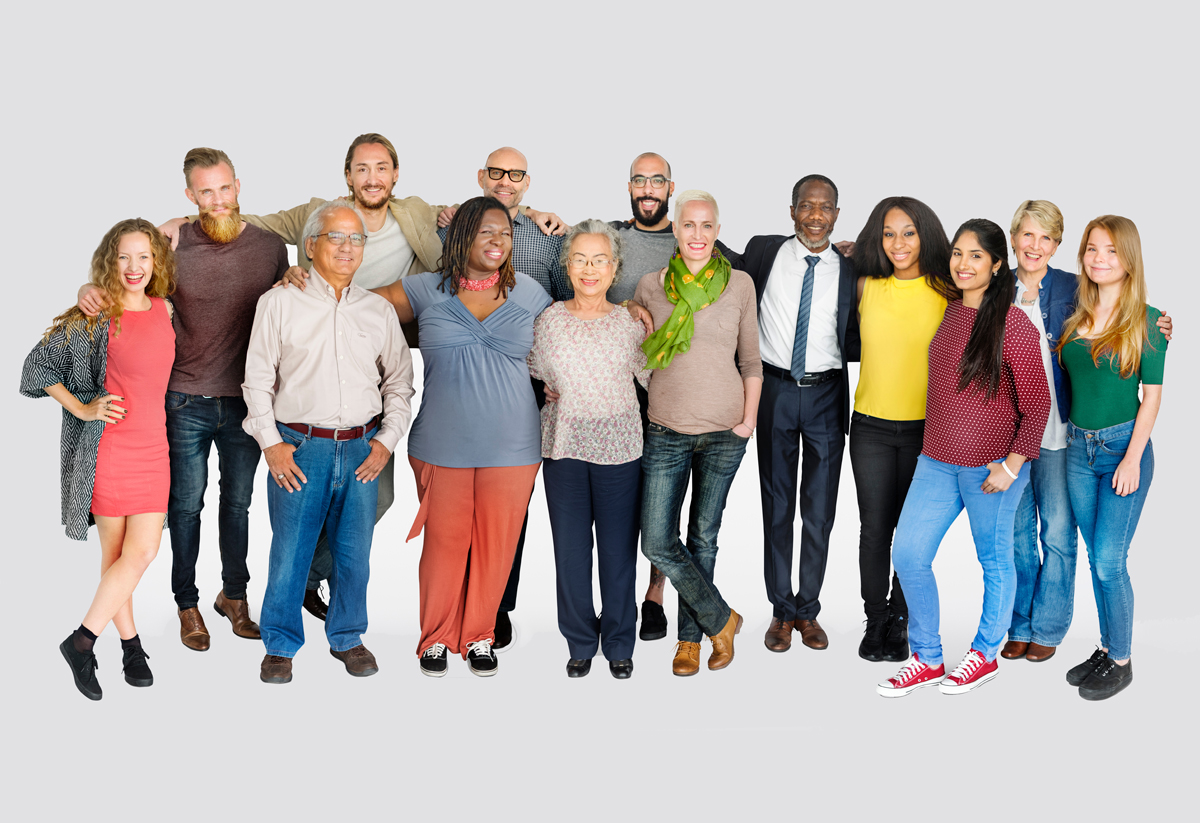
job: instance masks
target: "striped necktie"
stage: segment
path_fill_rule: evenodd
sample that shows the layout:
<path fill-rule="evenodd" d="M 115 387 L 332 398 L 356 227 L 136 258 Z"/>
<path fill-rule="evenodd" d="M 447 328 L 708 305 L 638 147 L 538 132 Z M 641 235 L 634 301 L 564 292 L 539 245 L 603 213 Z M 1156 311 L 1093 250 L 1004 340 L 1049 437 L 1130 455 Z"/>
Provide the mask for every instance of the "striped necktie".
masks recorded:
<path fill-rule="evenodd" d="M 804 258 L 808 265 L 804 276 L 797 318 L 791 367 L 791 374 L 793 379 L 798 381 L 804 377 L 805 371 L 806 350 L 816 264 L 821 260 L 817 255 L 809 255 Z"/>

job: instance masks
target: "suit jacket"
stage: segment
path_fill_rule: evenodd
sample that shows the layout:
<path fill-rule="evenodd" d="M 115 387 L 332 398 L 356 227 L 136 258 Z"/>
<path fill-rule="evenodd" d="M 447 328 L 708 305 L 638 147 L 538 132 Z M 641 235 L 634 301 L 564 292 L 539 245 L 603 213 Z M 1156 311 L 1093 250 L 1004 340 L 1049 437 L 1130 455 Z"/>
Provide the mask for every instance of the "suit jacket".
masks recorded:
<path fill-rule="evenodd" d="M 851 407 L 847 363 L 861 359 L 861 344 L 856 303 L 857 275 L 851 261 L 834 248 L 839 260 L 839 275 L 837 313 L 837 338 L 842 359 L 841 392 L 843 407 L 842 416 L 843 435 L 848 433 Z M 783 244 L 793 236 L 764 235 L 751 238 L 743 254 L 727 254 L 734 268 L 746 271 L 754 281 L 756 292 L 756 305 L 761 305 L 766 286 L 778 253 Z"/>

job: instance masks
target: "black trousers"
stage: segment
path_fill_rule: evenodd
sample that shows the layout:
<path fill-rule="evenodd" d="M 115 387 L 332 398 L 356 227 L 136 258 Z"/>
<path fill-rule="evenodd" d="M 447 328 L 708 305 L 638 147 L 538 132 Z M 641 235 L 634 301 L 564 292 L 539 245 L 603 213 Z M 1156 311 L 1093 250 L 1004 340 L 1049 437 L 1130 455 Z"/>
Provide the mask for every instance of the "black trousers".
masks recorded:
<path fill-rule="evenodd" d="M 523 550 L 525 542 L 528 523 L 528 511 L 526 511 L 516 549 L 510 574 L 498 611 L 506 613 L 515 611 L 523 556 Z M 531 378 L 531 382 L 534 390 L 537 406 L 540 411 L 545 404 L 545 385 L 543 381 Z"/>
<path fill-rule="evenodd" d="M 925 420 L 895 421 L 876 418 L 856 412 L 852 415 L 850 438 L 850 455 L 857 493 L 860 523 L 859 557 L 861 593 L 867 618 L 886 617 L 890 611 L 907 619 L 908 611 L 900 583 L 891 566 L 892 539 L 923 444 Z"/>
<path fill-rule="evenodd" d="M 827 563 L 829 539 L 834 520 L 845 441 L 842 425 L 842 384 L 836 379 L 817 386 L 799 387 L 796 383 L 765 372 L 758 417 L 758 452 L 764 535 L 764 576 L 768 598 L 772 604 L 774 616 L 782 620 L 815 619 L 820 611 L 819 596 Z M 802 524 L 798 587 L 793 595 L 792 570 L 794 531 L 797 503 L 797 476 L 802 459 L 798 497 Z"/>

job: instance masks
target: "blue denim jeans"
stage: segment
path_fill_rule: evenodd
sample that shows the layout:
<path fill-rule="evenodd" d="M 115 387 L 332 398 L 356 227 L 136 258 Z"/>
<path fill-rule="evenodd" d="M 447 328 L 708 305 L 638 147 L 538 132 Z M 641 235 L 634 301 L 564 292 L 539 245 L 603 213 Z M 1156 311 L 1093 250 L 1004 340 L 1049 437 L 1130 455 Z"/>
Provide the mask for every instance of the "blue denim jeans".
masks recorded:
<path fill-rule="evenodd" d="M 718 634 L 729 620 L 730 610 L 713 581 L 717 549 L 717 537 L 729 490 L 745 452 L 748 441 L 727 430 L 687 436 L 650 421 L 648 425 L 642 461 L 643 489 L 641 521 L 643 554 L 668 578 L 679 595 L 678 641 L 700 642 L 703 636 Z M 680 516 L 689 481 L 694 479 L 686 544 L 680 540 Z"/>
<path fill-rule="evenodd" d="M 982 653 L 989 662 L 994 659 L 1005 636 L 1012 612 L 1016 578 L 1013 560 L 1013 527 L 1016 510 L 1029 478 L 1029 463 L 1024 464 L 1007 491 L 987 494 L 980 489 L 990 470 L 986 467 L 964 467 L 941 462 L 921 454 L 907 495 L 894 538 L 893 562 L 909 607 L 909 646 L 927 665 L 938 666 L 943 660 L 940 632 L 940 603 L 932 564 L 944 535 L 965 506 L 968 514 L 976 553 L 983 570 L 984 593 L 980 625 L 970 647 Z"/>
<path fill-rule="evenodd" d="M 218 524 L 224 594 L 231 599 L 245 599 L 249 573 L 247 566 L 248 540 L 248 514 L 254 477 L 261 453 L 258 443 L 241 428 L 248 411 L 242 397 L 206 397 L 167 391 L 165 403 L 171 481 L 167 517 L 172 553 L 172 588 L 178 608 L 187 609 L 198 605 L 199 593 L 196 585 L 195 571 L 200 545 L 201 512 L 208 483 L 208 458 L 212 446 L 216 444 L 220 470 Z"/>
<path fill-rule="evenodd" d="M 273 531 L 267 585 L 260 621 L 262 638 L 268 654 L 292 658 L 304 643 L 301 607 L 314 550 L 323 525 L 327 533 L 334 564 L 330 576 L 330 598 L 325 630 L 331 649 L 342 652 L 361 644 L 361 634 L 367 630 L 366 592 L 369 576 L 369 559 L 377 507 L 378 479 L 362 484 L 353 474 L 370 453 L 369 441 L 377 429 L 372 427 L 362 438 L 344 441 L 309 437 L 277 423 L 283 441 L 297 447 L 292 457 L 308 480 L 300 491 L 290 492 L 278 486 L 270 476 L 267 480 L 269 513 Z"/>
<path fill-rule="evenodd" d="M 1112 486 L 1114 472 L 1125 456 L 1135 421 L 1099 430 L 1083 430 L 1068 422 L 1068 487 L 1073 511 L 1087 549 L 1103 647 L 1112 659 L 1123 660 L 1131 656 L 1134 596 L 1127 568 L 1128 551 L 1153 478 L 1154 462 L 1152 442 L 1147 442 L 1141 458 L 1138 490 L 1126 496 L 1118 496 Z"/>
<path fill-rule="evenodd" d="M 1077 531 L 1067 487 L 1067 449 L 1049 450 L 1042 448 L 1038 459 L 1030 465 L 1030 478 L 1017 509 L 1014 534 L 1014 558 L 1017 576 L 1017 586 L 1011 623 L 1008 632 L 1010 640 L 1057 647 L 1063 640 L 1072 622 L 1077 550 Z M 1039 521 L 1042 552 L 1039 556 Z"/>

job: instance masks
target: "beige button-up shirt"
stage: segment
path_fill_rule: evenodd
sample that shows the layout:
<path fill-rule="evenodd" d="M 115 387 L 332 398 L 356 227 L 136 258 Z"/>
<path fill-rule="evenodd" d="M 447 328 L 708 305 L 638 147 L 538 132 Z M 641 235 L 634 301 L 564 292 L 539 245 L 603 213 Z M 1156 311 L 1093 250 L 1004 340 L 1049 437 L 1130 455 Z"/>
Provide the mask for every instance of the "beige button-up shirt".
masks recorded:
<path fill-rule="evenodd" d="M 374 437 L 392 453 L 411 422 L 410 400 L 414 393 L 412 357 L 392 305 L 385 299 L 351 283 L 337 300 L 333 289 L 313 267 L 307 288 L 272 288 L 259 299 L 248 347 L 243 395 L 249 411 L 242 427 L 265 449 L 282 441 L 275 422 L 304 424 L 327 428 L 345 428 L 363 425 L 382 411 L 382 425 Z"/>

